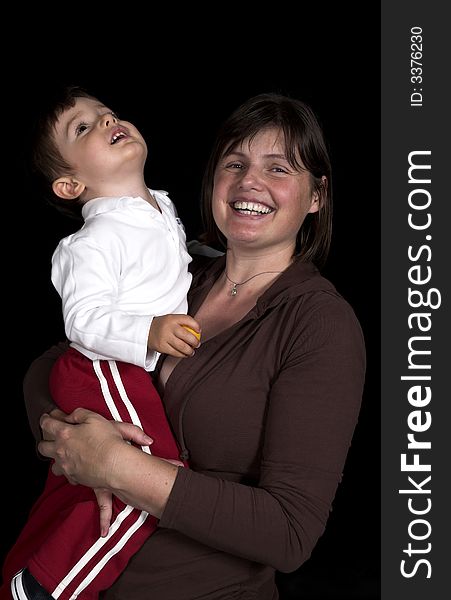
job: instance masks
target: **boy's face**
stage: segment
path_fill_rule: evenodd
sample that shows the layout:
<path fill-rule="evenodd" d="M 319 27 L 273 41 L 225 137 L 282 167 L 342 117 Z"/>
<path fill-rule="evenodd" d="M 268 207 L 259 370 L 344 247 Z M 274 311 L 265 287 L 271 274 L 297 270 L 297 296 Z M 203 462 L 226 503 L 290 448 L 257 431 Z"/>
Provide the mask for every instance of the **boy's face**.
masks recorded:
<path fill-rule="evenodd" d="M 97 100 L 82 97 L 77 99 L 75 106 L 64 112 L 60 117 L 55 126 L 55 141 L 63 157 L 73 167 L 76 177 L 89 189 L 102 195 L 102 183 L 110 187 L 115 181 L 120 182 L 137 175 L 142 176 L 147 153 L 147 147 L 145 141 L 137 129 L 131 123 L 119 120 L 117 116 Z"/>

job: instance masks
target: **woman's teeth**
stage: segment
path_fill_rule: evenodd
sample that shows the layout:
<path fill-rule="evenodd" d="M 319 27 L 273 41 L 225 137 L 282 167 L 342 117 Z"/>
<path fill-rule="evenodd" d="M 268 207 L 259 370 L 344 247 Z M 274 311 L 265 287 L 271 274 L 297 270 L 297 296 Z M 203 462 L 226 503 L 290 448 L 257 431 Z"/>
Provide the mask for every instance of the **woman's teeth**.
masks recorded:
<path fill-rule="evenodd" d="M 241 214 L 245 214 L 254 216 L 264 214 L 269 214 L 273 210 L 270 208 L 262 204 L 253 202 L 237 201 L 232 204 L 234 209 Z"/>

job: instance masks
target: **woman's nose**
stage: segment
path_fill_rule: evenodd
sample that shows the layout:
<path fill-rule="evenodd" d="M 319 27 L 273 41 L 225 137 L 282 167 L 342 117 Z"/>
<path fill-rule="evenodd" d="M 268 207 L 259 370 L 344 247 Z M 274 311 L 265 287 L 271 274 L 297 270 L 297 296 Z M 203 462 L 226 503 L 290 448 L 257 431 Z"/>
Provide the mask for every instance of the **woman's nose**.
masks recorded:
<path fill-rule="evenodd" d="M 113 113 L 107 113 L 107 114 L 101 116 L 100 123 L 101 127 L 109 127 L 117 123 L 117 118 L 115 114 Z"/>
<path fill-rule="evenodd" d="M 256 169 L 248 168 L 243 174 L 240 183 L 240 187 L 243 189 L 255 189 L 261 187 L 261 179 Z"/>

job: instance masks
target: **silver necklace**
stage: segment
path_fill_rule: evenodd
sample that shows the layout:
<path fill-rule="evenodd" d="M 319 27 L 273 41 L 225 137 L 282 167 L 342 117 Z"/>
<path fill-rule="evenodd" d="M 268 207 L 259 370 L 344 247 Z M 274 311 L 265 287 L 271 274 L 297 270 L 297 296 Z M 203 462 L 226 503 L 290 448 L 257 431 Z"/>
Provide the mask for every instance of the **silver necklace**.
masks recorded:
<path fill-rule="evenodd" d="M 264 274 L 279 274 L 283 272 L 281 271 L 270 271 L 262 272 L 252 276 L 244 281 L 242 282 L 236 282 L 230 279 L 226 271 L 225 270 L 225 275 L 227 279 L 232 285 L 232 287 L 230 291 L 230 294 L 232 297 L 237 295 L 237 287 L 245 284 L 253 279 L 258 276 Z"/>

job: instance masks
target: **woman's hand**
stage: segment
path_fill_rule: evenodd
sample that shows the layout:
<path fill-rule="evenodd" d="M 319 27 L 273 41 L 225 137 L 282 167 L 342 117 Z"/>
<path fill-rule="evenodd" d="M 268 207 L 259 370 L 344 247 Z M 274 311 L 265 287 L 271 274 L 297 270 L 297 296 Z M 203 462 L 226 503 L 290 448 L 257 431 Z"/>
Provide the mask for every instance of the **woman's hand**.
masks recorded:
<path fill-rule="evenodd" d="M 95 488 L 94 490 L 99 508 L 100 532 L 102 537 L 106 537 L 108 534 L 112 516 L 113 508 L 112 500 L 113 496 L 111 492 L 104 488 Z M 178 466 L 184 466 L 182 461 L 171 459 L 162 459 L 169 463 Z"/>
<path fill-rule="evenodd" d="M 149 446 L 154 441 L 138 427 L 129 423 L 109 421 L 96 413 L 79 407 L 70 416 L 55 408 L 51 415 L 42 415 L 40 423 L 44 438 L 37 447 L 42 455 L 54 459 L 52 470 L 55 475 L 64 475 L 71 484 L 82 484 L 94 489 L 101 512 L 100 519 L 102 535 L 106 535 L 111 515 L 111 494 L 115 495 L 124 502 L 160 518 L 176 478 L 179 466 L 184 465 L 179 461 L 159 459 L 126 442 L 132 442 L 140 446 Z"/>
<path fill-rule="evenodd" d="M 112 493 L 108 490 L 104 488 L 97 488 L 93 490 L 96 496 L 97 502 L 99 508 L 99 512 L 100 530 L 101 537 L 106 537 L 108 533 L 111 522 L 113 510 L 113 497 Z"/>
<path fill-rule="evenodd" d="M 39 453 L 55 460 L 52 470 L 56 475 L 64 475 L 70 483 L 75 484 L 79 483 L 94 488 L 109 488 L 110 476 L 116 461 L 117 453 L 122 451 L 124 441 L 132 441 L 139 445 L 150 445 L 153 441 L 140 428 L 129 423 L 112 422 L 93 412 L 79 407 L 72 413 L 68 415 L 57 409 L 52 411 L 52 415 L 42 415 L 40 422 L 44 440 L 38 445 Z"/>

